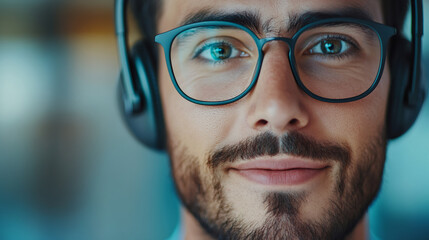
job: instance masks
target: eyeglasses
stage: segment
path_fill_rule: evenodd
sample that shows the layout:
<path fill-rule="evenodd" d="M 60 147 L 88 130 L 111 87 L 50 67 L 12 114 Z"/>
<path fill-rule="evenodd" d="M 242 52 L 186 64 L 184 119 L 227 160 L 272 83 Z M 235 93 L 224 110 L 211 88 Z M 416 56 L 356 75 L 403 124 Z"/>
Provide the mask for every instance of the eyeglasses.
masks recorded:
<path fill-rule="evenodd" d="M 288 45 L 288 56 L 291 70 L 297 84 L 306 94 L 320 101 L 338 103 L 355 101 L 368 95 L 375 89 L 381 78 L 384 68 L 388 41 L 396 32 L 395 28 L 375 22 L 350 18 L 335 18 L 322 20 L 306 25 L 294 34 L 292 38 L 278 37 L 260 38 L 249 29 L 241 25 L 229 22 L 217 21 L 200 22 L 179 27 L 156 36 L 154 40 L 163 46 L 167 65 L 173 84 L 181 96 L 194 103 L 205 105 L 218 105 L 227 104 L 238 100 L 245 96 L 256 84 L 263 62 L 265 44 L 272 41 L 282 41 Z"/>

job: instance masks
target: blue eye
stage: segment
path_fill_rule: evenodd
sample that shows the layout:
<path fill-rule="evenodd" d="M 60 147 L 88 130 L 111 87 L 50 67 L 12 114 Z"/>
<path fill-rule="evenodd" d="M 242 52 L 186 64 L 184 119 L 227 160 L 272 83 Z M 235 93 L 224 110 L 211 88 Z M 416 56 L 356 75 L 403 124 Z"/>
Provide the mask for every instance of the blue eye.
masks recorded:
<path fill-rule="evenodd" d="M 324 40 L 320 43 L 322 52 L 325 54 L 337 54 L 341 53 L 344 48 L 346 51 L 349 46 L 342 41 L 341 40 L 333 39 L 331 40 Z"/>
<path fill-rule="evenodd" d="M 215 42 L 213 43 L 207 43 L 202 47 L 194 54 L 193 59 L 198 58 L 206 61 L 218 63 L 226 61 L 230 59 L 249 56 L 249 54 L 239 50 L 231 44 L 226 42 Z"/>
<path fill-rule="evenodd" d="M 227 59 L 231 56 L 232 52 L 233 49 L 229 45 L 222 43 L 217 43 L 210 47 L 210 51 L 211 57 L 215 60 L 223 60 Z"/>
<path fill-rule="evenodd" d="M 350 49 L 351 45 L 345 41 L 340 39 L 325 39 L 323 40 L 322 40 L 318 43 L 312 48 L 311 48 L 309 52 L 314 54 L 333 55 L 338 55 L 342 54 L 346 52 Z"/>
<path fill-rule="evenodd" d="M 309 42 L 313 42 L 313 44 L 308 44 L 312 46 L 306 51 L 306 55 L 314 55 L 319 57 L 330 58 L 337 58 L 348 57 L 358 53 L 360 48 L 358 47 L 359 45 L 352 39 L 346 36 L 342 35 L 326 35 L 318 37 L 309 40 Z"/>

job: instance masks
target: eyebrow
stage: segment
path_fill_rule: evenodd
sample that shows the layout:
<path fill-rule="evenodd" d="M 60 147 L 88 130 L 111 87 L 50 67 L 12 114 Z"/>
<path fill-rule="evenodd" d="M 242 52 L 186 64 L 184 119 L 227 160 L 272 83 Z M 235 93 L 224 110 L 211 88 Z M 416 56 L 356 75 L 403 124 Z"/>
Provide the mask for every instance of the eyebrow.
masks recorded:
<path fill-rule="evenodd" d="M 258 12 L 246 11 L 235 12 L 213 11 L 205 9 L 199 11 L 195 13 L 189 14 L 181 24 L 182 26 L 194 23 L 202 22 L 207 21 L 223 21 L 235 23 L 246 27 L 257 32 L 261 32 L 261 18 Z"/>
<path fill-rule="evenodd" d="M 269 19 L 268 21 L 262 22 L 262 21 L 259 11 L 240 11 L 236 12 L 216 11 L 204 9 L 188 15 L 180 24 L 183 25 L 207 21 L 224 21 L 239 24 L 248 28 L 259 34 L 270 32 L 274 29 L 271 25 L 273 18 Z M 370 21 L 374 21 L 370 14 L 362 9 L 357 7 L 347 7 L 331 11 L 309 11 L 298 14 L 294 14 L 289 17 L 289 22 L 285 26 L 286 31 L 290 33 L 294 33 L 304 26 L 317 21 L 332 18 L 352 18 Z"/>
<path fill-rule="evenodd" d="M 336 11 L 326 12 L 306 12 L 302 14 L 298 15 L 298 14 L 291 16 L 288 27 L 287 26 L 288 32 L 293 32 L 297 31 L 304 26 L 317 21 L 326 19 L 335 18 L 353 18 L 362 20 L 373 21 L 372 17 L 367 12 L 360 8 L 352 7 L 346 7 L 348 8 L 343 8 Z"/>

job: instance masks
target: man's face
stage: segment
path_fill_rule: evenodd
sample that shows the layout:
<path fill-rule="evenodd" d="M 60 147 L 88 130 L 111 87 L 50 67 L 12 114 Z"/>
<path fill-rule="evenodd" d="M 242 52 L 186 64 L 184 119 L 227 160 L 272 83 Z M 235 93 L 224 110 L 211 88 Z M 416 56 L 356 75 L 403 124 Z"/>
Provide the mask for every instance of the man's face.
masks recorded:
<path fill-rule="evenodd" d="M 264 49 L 264 58 L 258 82 L 248 95 L 236 102 L 220 106 L 203 106 L 192 103 L 181 97 L 172 84 L 164 58 L 160 57 L 159 81 L 168 138 L 168 145 L 176 186 L 186 208 L 212 238 L 227 239 L 339 239 L 350 233 L 362 217 L 379 189 L 384 163 L 385 145 L 384 125 L 389 85 L 389 76 L 386 68 L 378 87 L 366 98 L 348 103 L 329 103 L 316 100 L 304 93 L 296 83 L 288 63 L 287 44 L 279 41 L 267 43 Z M 331 0 L 271 0 L 267 1 L 249 0 L 164 0 L 157 32 L 163 32 L 175 28 L 188 17 L 201 11 L 220 12 L 251 12 L 260 16 L 260 22 L 271 32 L 261 37 L 269 37 L 273 34 L 283 37 L 292 37 L 284 28 L 293 17 L 310 12 L 339 12 L 347 8 L 359 9 L 369 15 L 373 21 L 382 22 L 380 1 L 360 0 L 349 1 Z"/>

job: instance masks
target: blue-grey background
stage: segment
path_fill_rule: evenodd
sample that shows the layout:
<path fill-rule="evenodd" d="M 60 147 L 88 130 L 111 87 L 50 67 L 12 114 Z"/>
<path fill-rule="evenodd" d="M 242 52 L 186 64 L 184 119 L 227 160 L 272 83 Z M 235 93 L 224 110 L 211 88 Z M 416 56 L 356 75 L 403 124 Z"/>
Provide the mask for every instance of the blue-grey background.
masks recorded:
<path fill-rule="evenodd" d="M 115 99 L 115 92 L 119 70 L 113 26 L 113 0 L 0 0 L 0 240 L 85 239 L 103 240 L 130 239 L 164 239 L 172 232 L 179 218 L 178 203 L 170 177 L 167 155 L 154 152 L 138 144 L 129 134 L 121 121 Z M 389 147 L 382 191 L 370 211 L 371 233 L 375 239 L 429 239 L 429 105 L 427 101 L 415 126 L 403 137 L 390 143 Z M 428 61 L 429 39 L 425 39 L 424 58 Z M 426 12 L 429 16 L 429 0 L 424 0 Z M 426 20 L 426 29 L 429 35 L 429 22 Z"/>

